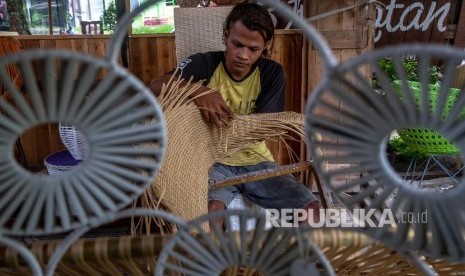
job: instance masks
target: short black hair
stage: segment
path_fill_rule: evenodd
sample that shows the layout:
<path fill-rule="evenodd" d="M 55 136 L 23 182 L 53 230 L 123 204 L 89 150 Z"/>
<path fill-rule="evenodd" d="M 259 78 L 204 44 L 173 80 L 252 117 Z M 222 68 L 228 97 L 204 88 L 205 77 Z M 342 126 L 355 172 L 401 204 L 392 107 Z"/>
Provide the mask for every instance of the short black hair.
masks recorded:
<path fill-rule="evenodd" d="M 224 29 L 230 31 L 230 30 L 235 22 L 240 21 L 250 30 L 254 31 L 258 31 L 261 35 L 266 43 L 273 40 L 274 36 L 274 25 L 270 15 L 267 9 L 262 6 L 255 3 L 247 3 L 247 1 L 243 1 L 245 2 L 236 5 L 227 17 L 224 24 Z M 269 55 L 268 49 L 264 49 L 262 55 L 268 57 Z"/>

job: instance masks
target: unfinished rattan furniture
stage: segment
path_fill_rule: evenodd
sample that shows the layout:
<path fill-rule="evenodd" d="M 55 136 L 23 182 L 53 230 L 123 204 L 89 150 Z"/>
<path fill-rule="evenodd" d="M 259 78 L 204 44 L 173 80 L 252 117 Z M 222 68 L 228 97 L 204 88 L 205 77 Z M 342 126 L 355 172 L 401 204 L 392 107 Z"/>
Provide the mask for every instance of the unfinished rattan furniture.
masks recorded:
<path fill-rule="evenodd" d="M 193 102 L 188 100 L 188 94 L 196 90 L 200 83 L 190 85 L 185 88 L 180 87 L 181 80 L 175 79 L 167 84 L 166 88 L 158 97 L 164 113 L 169 137 L 167 150 L 163 164 L 152 186 L 153 191 L 147 191 L 142 198 L 144 206 L 162 206 L 166 209 L 179 215 L 183 218 L 190 220 L 207 213 L 208 179 L 209 169 L 213 164 L 237 150 L 266 137 L 270 139 L 279 139 L 290 138 L 290 133 L 294 133 L 303 139 L 303 115 L 290 112 L 246 115 L 238 116 L 232 122 L 231 127 L 224 129 L 217 129 L 206 124 L 203 120 L 197 107 Z M 276 176 L 278 172 L 266 172 L 265 177 Z M 232 185 L 238 183 L 231 182 L 220 184 L 216 182 L 211 185 Z"/>
<path fill-rule="evenodd" d="M 222 40 L 223 34 L 223 24 L 226 17 L 232 9 L 233 6 L 219 6 L 221 7 L 199 8 L 174 8 L 174 22 L 176 30 L 175 35 L 177 64 L 181 64 L 184 59 L 193 54 L 200 52 L 214 51 L 223 50 L 225 47 Z"/>
<path fill-rule="evenodd" d="M 158 275 L 176 275 L 182 272 L 186 275 L 219 275 L 218 271 L 225 271 L 225 275 L 249 275 L 266 269 L 271 276 L 283 271 L 285 275 L 316 275 L 315 270 L 324 275 L 384 275 L 388 274 L 399 275 L 425 275 L 428 271 L 417 266 L 430 266 L 440 275 L 458 275 L 465 270 L 465 264 L 447 262 L 443 260 L 427 258 L 417 259 L 411 255 L 402 255 L 371 239 L 361 231 L 355 231 L 348 229 L 317 229 L 310 231 L 297 228 L 261 230 L 254 232 L 243 230 L 247 227 L 240 227 L 241 231 L 205 233 L 203 228 L 198 226 L 216 216 L 222 216 L 226 219 L 233 216 L 239 217 L 242 223 L 248 219 L 263 225 L 263 215 L 249 211 L 242 210 L 226 212 L 199 218 L 187 224 L 176 234 L 155 235 L 135 237 L 109 237 L 83 238 L 74 243 L 64 255 L 56 268 L 57 275 L 100 275 L 104 274 L 119 275 L 153 275 L 156 270 Z M 30 270 L 22 256 L 12 249 L 0 247 L 0 273 L 11 275 L 29 275 Z M 62 240 L 54 241 L 44 241 L 29 242 L 28 247 L 33 255 L 37 257 L 42 267 L 46 265 L 63 242 Z M 160 263 L 168 265 L 156 266 Z M 307 270 L 302 269 L 306 264 Z M 179 258 L 180 262 L 174 262 Z"/>

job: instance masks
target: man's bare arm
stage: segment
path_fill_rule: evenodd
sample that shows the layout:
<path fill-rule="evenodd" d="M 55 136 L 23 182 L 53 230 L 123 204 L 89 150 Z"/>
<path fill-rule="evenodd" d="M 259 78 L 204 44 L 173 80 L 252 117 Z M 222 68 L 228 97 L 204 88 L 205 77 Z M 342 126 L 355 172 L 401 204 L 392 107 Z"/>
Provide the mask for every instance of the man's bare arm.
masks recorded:
<path fill-rule="evenodd" d="M 214 92 L 198 97 L 197 96 L 203 93 L 212 90 L 202 84 L 193 94 L 192 92 L 191 98 L 195 98 L 194 100 L 195 104 L 199 107 L 202 116 L 205 121 L 210 124 L 211 123 L 215 124 L 219 129 L 224 123 L 226 126 L 234 115 L 230 108 L 227 106 L 219 92 Z M 149 87 L 154 94 L 158 97 L 161 92 L 163 84 L 168 82 L 172 75 L 170 72 L 158 78 L 152 79 L 149 84 Z M 180 84 L 184 86 L 187 82 L 186 83 L 183 79 Z"/>
<path fill-rule="evenodd" d="M 154 94 L 158 97 L 160 95 L 162 88 L 163 84 L 168 82 L 172 75 L 171 73 L 166 73 L 160 77 L 152 79 L 149 84 L 149 87 Z"/>

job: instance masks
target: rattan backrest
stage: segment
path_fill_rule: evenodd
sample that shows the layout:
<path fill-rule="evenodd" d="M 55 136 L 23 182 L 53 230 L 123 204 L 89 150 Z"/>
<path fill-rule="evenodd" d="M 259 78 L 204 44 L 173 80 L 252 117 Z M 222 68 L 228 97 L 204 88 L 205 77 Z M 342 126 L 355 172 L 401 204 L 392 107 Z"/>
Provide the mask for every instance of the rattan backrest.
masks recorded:
<path fill-rule="evenodd" d="M 17 53 L 21 51 L 22 47 L 19 41 L 15 38 L 11 36 L 0 37 L 0 56 L 9 55 Z M 20 87 L 23 83 L 19 70 L 17 66 L 8 66 L 6 69 L 9 76 L 11 80 L 12 80 L 16 87 Z M 0 95 L 4 97 L 8 97 L 9 96 L 4 94 L 6 94 L 6 88 L 0 82 Z"/>
<path fill-rule="evenodd" d="M 174 8 L 174 14 L 175 32 L 176 54 L 178 64 L 187 57 L 198 52 L 202 52 L 223 50 L 224 46 L 222 40 L 222 33 L 224 20 L 232 9 L 233 6 L 219 6 L 221 7 L 199 8 Z"/>

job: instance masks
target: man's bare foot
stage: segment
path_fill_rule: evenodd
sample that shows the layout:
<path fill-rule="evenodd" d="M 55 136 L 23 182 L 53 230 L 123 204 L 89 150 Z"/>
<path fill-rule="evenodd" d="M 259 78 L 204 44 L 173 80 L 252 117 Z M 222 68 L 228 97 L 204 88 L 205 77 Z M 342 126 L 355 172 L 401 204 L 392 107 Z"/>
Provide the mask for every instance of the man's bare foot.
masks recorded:
<path fill-rule="evenodd" d="M 226 208 L 225 204 L 221 201 L 217 200 L 209 200 L 208 203 L 208 213 L 211 213 L 219 211 L 224 211 Z M 222 229 L 223 223 L 223 218 L 221 217 L 217 217 L 214 221 L 213 223 L 220 229 Z M 213 226 L 212 222 L 210 222 L 210 228 L 214 227 Z"/>
<path fill-rule="evenodd" d="M 313 221 L 314 223 L 318 223 L 320 220 L 320 211 L 321 207 L 318 201 L 313 201 L 305 206 L 304 209 L 307 210 L 307 213 L 310 219 L 310 214 L 312 214 Z"/>

